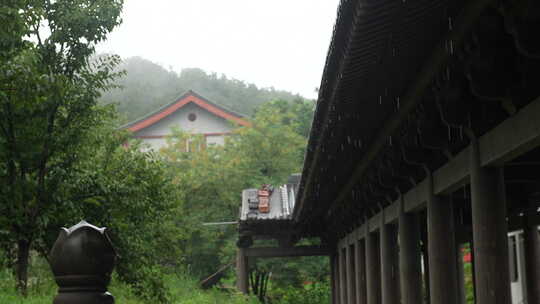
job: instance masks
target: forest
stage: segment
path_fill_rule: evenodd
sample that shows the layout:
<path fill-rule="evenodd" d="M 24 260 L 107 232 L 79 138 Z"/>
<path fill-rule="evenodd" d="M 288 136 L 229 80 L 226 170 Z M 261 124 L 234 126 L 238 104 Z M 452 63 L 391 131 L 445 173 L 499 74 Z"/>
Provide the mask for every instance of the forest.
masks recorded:
<path fill-rule="evenodd" d="M 111 289 L 119 303 L 257 303 L 257 299 L 234 292 L 234 271 L 228 271 L 219 286 L 209 291 L 200 290 L 199 281 L 235 259 L 236 226 L 205 227 L 201 223 L 236 220 L 238 213 L 241 190 L 267 183 L 277 185 L 285 182 L 290 174 L 301 170 L 315 102 L 291 93 L 270 88 L 259 88 L 253 84 L 192 68 L 177 73 L 142 58 L 122 59 L 115 55 L 95 54 L 95 46 L 121 23 L 122 0 L 41 1 L 6 0 L 0 6 L 0 61 L 0 263 L 0 303 L 50 303 L 57 291 L 48 265 L 48 255 L 61 227 L 69 227 L 83 219 L 107 230 L 118 256 Z M 237 128 L 223 146 L 210 146 L 196 153 L 185 152 L 180 148 L 187 138 L 197 142 L 203 139 L 178 129 L 167 139 L 168 145 L 161 150 L 144 152 L 128 132 L 119 130 L 118 126 L 170 102 L 189 89 L 234 110 L 248 115 L 253 126 Z M 305 260 L 267 261 L 256 266 L 273 274 L 267 298 L 268 303 L 329 303 L 327 260 L 320 258 L 310 258 Z"/>
<path fill-rule="evenodd" d="M 100 99 L 101 103 L 116 103 L 120 118 L 123 122 L 130 121 L 149 113 L 163 105 L 169 103 L 186 91 L 192 90 L 211 100 L 236 112 L 247 115 L 253 114 L 257 107 L 267 101 L 276 100 L 292 101 L 303 98 L 301 96 L 272 88 L 259 88 L 254 84 L 231 78 L 223 74 L 208 73 L 198 68 L 185 68 L 179 73 L 140 57 L 131 57 L 124 60 L 116 67 L 116 71 L 127 71 L 115 80 L 116 87 L 104 92 Z M 96 59 L 104 55 L 97 55 Z"/>

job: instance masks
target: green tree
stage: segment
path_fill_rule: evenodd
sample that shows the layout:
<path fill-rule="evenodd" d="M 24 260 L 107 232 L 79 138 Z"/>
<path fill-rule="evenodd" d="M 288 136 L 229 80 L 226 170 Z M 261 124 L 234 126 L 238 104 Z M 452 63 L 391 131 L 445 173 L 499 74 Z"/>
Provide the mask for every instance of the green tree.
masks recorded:
<path fill-rule="evenodd" d="M 189 134 L 176 129 L 168 141 L 168 146 L 160 151 L 169 164 L 170 172 L 179 191 L 180 209 L 178 221 L 182 227 L 189 227 L 187 233 L 188 237 L 183 244 L 186 262 L 192 274 L 199 277 L 211 274 L 221 265 L 233 261 L 235 253 L 235 243 L 237 236 L 236 226 L 202 226 L 203 222 L 237 221 L 242 189 L 257 187 L 265 183 L 277 185 L 285 183 L 289 175 L 300 170 L 306 139 L 295 131 L 295 124 L 288 123 L 296 119 L 287 119 L 289 113 L 280 111 L 279 107 L 272 102 L 258 110 L 252 121 L 252 126 L 237 128 L 222 146 L 205 146 L 204 137 Z"/>
<path fill-rule="evenodd" d="M 95 130 L 93 137 L 89 139 L 83 151 L 87 155 L 73 168 L 74 174 L 69 183 L 65 185 L 63 198 L 72 200 L 61 204 L 77 206 L 76 215 L 83 217 L 91 222 L 108 228 L 116 251 L 120 257 L 116 269 L 120 279 L 132 285 L 138 293 L 150 301 L 164 303 L 168 301 L 168 293 L 162 277 L 166 266 L 176 267 L 181 261 L 180 241 L 185 238 L 186 229 L 176 224 L 177 210 L 179 203 L 178 193 L 167 173 L 168 167 L 156 153 L 140 151 L 141 147 L 137 145 L 123 146 L 128 139 L 128 134 L 118 133 L 113 126 L 113 119 L 108 119 L 109 124 L 104 124 Z M 73 222 L 73 218 L 66 218 L 63 222 Z M 60 222 L 51 227 L 59 227 Z"/>
<path fill-rule="evenodd" d="M 251 115 L 258 106 L 270 100 L 284 100 L 288 101 L 301 100 L 301 97 L 292 93 L 271 88 L 260 88 L 253 84 L 228 77 L 222 74 L 209 73 L 197 68 L 185 68 L 179 73 L 174 72 L 148 60 L 138 57 L 126 58 L 119 66 L 119 69 L 125 70 L 126 74 L 118 80 L 119 88 L 104 92 L 101 103 L 117 103 L 119 112 L 123 115 L 124 121 L 130 121 L 142 116 L 162 106 L 171 102 L 176 98 L 190 89 L 209 99 L 240 113 Z"/>
<path fill-rule="evenodd" d="M 115 77 L 114 67 L 118 60 L 117 56 L 103 57 L 90 66 L 87 59 L 94 51 L 95 44 L 103 40 L 110 31 L 120 23 L 121 0 L 92 1 L 88 0 L 26 1 L 7 0 L 0 3 L 0 17 L 3 25 L 0 29 L 2 47 L 0 51 L 0 180 L 4 186 L 0 190 L 0 228 L 10 232 L 1 239 L 3 247 L 10 252 L 16 246 L 16 269 L 18 286 L 22 293 L 26 293 L 29 250 L 43 239 L 46 225 L 56 216 L 58 211 L 66 212 L 73 206 L 61 204 L 67 201 L 61 199 L 59 191 L 65 183 L 69 183 L 73 173 L 72 169 L 79 160 L 79 153 L 94 126 L 100 123 L 104 111 L 97 106 L 97 99 L 102 91 L 111 87 L 111 82 Z"/>

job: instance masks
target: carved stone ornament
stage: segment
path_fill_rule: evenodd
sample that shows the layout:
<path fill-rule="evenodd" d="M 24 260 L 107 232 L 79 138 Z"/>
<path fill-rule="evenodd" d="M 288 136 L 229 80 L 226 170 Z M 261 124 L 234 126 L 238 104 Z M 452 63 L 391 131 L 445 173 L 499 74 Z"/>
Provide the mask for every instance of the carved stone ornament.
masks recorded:
<path fill-rule="evenodd" d="M 58 295 L 54 299 L 53 304 L 114 304 L 114 298 L 107 290 L 116 259 L 116 254 L 111 242 L 106 233 L 104 228 L 99 228 L 90 224 L 84 220 L 70 228 L 62 228 L 58 237 L 54 244 L 49 256 L 50 263 L 56 282 L 59 287 Z"/>

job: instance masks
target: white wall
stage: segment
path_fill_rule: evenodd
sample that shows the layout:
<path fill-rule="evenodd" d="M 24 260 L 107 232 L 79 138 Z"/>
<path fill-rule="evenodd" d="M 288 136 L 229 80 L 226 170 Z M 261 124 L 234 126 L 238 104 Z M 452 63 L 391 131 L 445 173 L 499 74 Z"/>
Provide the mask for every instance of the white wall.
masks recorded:
<path fill-rule="evenodd" d="M 232 123 L 211 113 L 195 104 L 191 103 L 186 105 L 172 114 L 151 126 L 134 133 L 135 137 L 142 136 L 163 136 L 170 135 L 172 127 L 177 127 L 185 131 L 196 134 L 221 133 L 227 133 L 232 131 L 234 127 Z M 143 142 L 149 145 L 150 149 L 158 150 L 162 147 L 166 146 L 166 138 L 143 138 Z M 207 136 L 207 144 L 224 144 L 224 135 Z M 190 121 L 188 117 L 192 112 L 196 117 L 195 121 Z"/>

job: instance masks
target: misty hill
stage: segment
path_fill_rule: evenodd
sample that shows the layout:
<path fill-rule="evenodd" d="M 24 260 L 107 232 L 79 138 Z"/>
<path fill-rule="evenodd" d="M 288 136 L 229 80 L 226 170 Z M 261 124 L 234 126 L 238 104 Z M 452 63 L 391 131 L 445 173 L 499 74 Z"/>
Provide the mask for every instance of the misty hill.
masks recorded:
<path fill-rule="evenodd" d="M 119 68 L 124 70 L 128 73 L 116 82 L 123 88 L 114 89 L 105 93 L 100 100 L 105 103 L 118 103 L 118 109 L 122 116 L 122 121 L 130 121 L 146 114 L 165 104 L 169 103 L 189 89 L 193 90 L 212 101 L 227 107 L 234 111 L 248 115 L 252 114 L 255 107 L 267 101 L 280 99 L 289 101 L 303 97 L 286 91 L 276 90 L 272 88 L 259 88 L 253 84 L 214 73 L 209 73 L 197 68 L 187 68 L 178 73 L 170 71 L 155 63 L 140 57 L 133 57 L 123 61 Z"/>

